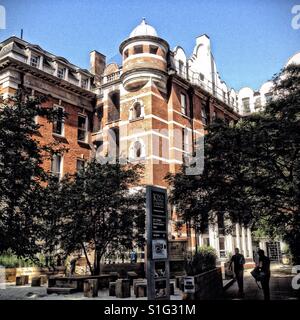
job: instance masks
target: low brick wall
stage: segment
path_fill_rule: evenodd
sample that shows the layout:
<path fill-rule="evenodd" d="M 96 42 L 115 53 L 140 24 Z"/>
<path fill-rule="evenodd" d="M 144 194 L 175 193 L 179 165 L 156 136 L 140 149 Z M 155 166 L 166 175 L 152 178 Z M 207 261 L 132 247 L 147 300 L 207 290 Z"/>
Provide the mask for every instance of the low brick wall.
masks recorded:
<path fill-rule="evenodd" d="M 14 282 L 16 281 L 16 277 L 23 275 L 28 275 L 29 277 L 29 281 L 31 281 L 32 277 L 34 277 L 42 275 L 48 275 L 46 276 L 53 275 L 64 274 L 65 267 L 57 268 L 57 271 L 51 271 L 50 272 L 48 268 L 30 267 L 23 267 L 21 268 L 6 268 L 5 270 L 5 274 L 6 282 Z"/>

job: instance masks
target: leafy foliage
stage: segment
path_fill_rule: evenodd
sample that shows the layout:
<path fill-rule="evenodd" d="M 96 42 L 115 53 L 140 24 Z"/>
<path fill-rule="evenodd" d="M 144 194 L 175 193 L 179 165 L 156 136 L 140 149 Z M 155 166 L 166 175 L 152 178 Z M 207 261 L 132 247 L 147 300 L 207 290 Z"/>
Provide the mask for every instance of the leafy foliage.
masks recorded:
<path fill-rule="evenodd" d="M 265 234 L 271 237 L 278 235 L 288 242 L 296 263 L 300 263 L 300 216 L 299 212 L 300 180 L 300 65 L 290 65 L 274 77 L 274 99 L 266 106 L 266 110 L 241 119 L 235 124 L 227 125 L 220 120 L 213 123 L 209 128 L 205 140 L 205 166 L 203 174 L 198 177 L 184 175 L 184 168 L 177 174 L 167 176 L 168 180 L 172 186 L 171 200 L 184 220 L 191 221 L 193 225 L 203 225 L 203 221 L 215 213 L 220 213 L 231 220 L 256 229 L 260 228 Z"/>
<path fill-rule="evenodd" d="M 197 252 L 193 255 L 191 260 L 186 263 L 186 271 L 189 276 L 197 275 L 202 273 L 213 269 L 216 267 L 216 263 L 217 255 L 215 249 L 211 247 L 207 246 L 203 246 L 198 248 Z"/>
<path fill-rule="evenodd" d="M 45 247 L 49 254 L 59 247 L 67 255 L 80 251 L 84 252 L 91 274 L 100 274 L 100 261 L 103 255 L 110 249 L 131 248 L 133 243 L 137 246 L 142 246 L 144 241 L 145 213 L 145 194 L 139 190 L 134 192 L 132 188 L 139 180 L 142 168 L 138 165 L 131 167 L 117 164 L 100 164 L 93 158 L 83 170 L 79 171 L 75 176 L 65 176 L 59 188 L 52 188 L 54 184 L 49 184 L 47 192 L 52 203 L 45 203 L 44 230 Z"/>
<path fill-rule="evenodd" d="M 37 244 L 39 224 L 38 221 L 42 213 L 39 206 L 42 193 L 41 189 L 43 184 L 47 179 L 47 174 L 42 167 L 43 160 L 50 157 L 56 152 L 62 152 L 57 145 L 53 144 L 45 145 L 41 145 L 36 138 L 40 127 L 35 121 L 35 116 L 41 116 L 46 117 L 49 121 L 53 121 L 57 115 L 55 110 L 41 106 L 46 99 L 45 97 L 30 98 L 25 92 L 20 90 L 15 97 L 3 103 L 0 109 L 0 253 L 10 249 L 18 256 L 26 256 L 33 257 L 39 248 Z"/>

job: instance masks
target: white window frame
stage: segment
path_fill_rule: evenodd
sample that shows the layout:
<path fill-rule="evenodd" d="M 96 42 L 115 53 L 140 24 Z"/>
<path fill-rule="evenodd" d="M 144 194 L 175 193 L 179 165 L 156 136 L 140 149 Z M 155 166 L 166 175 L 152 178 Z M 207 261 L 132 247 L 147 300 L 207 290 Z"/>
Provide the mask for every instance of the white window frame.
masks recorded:
<path fill-rule="evenodd" d="M 201 116 L 202 124 L 207 125 L 208 123 L 208 119 L 206 111 L 204 106 L 201 106 Z"/>
<path fill-rule="evenodd" d="M 60 181 L 62 179 L 63 173 L 63 156 L 61 155 L 54 155 L 51 160 L 51 169 L 50 167 L 51 173 L 52 175 L 57 177 Z M 58 170 L 59 171 L 53 172 L 52 168 L 53 170 L 53 161 L 57 161 L 55 160 L 59 157 L 60 159 L 60 164 Z M 58 167 L 57 165 L 56 163 L 56 167 Z"/>
<path fill-rule="evenodd" d="M 79 142 L 83 142 L 85 143 L 87 142 L 88 134 L 88 119 L 87 115 L 82 114 L 78 114 L 77 121 L 77 139 Z M 81 118 L 85 118 L 85 126 L 84 131 L 85 129 L 85 135 L 84 140 L 80 140 L 78 136 L 78 131 L 80 130 L 84 130 L 81 128 L 79 128 L 78 123 L 79 125 L 79 120 L 80 116 Z"/>
<path fill-rule="evenodd" d="M 83 169 L 86 165 L 86 160 L 81 158 L 77 158 L 76 161 L 76 169 L 77 173 L 80 169 L 78 169 L 78 162 L 82 162 L 83 164 Z"/>
<path fill-rule="evenodd" d="M 131 143 L 129 151 L 129 159 L 132 160 L 141 160 L 145 158 L 146 156 L 146 151 L 144 142 L 141 138 L 137 138 L 139 139 L 136 139 Z M 138 142 L 139 142 L 141 146 L 141 152 L 140 157 L 136 157 L 135 150 L 135 143 Z"/>
<path fill-rule="evenodd" d="M 53 131 L 53 134 L 59 136 L 64 137 L 65 135 L 64 116 L 61 121 L 62 122 L 62 126 L 61 126 L 62 128 L 61 133 L 58 133 Z M 54 109 L 62 109 L 63 114 L 65 111 L 64 107 L 60 105 L 54 105 Z M 54 126 L 54 121 L 53 124 Z"/>
<path fill-rule="evenodd" d="M 186 94 L 185 94 L 181 92 L 180 95 L 181 112 L 182 114 L 187 115 L 187 98 Z"/>
<path fill-rule="evenodd" d="M 40 56 L 33 54 L 30 57 L 30 64 L 32 67 L 39 68 L 40 60 Z"/>
<path fill-rule="evenodd" d="M 61 79 L 65 79 L 66 72 L 66 68 L 62 66 L 58 66 L 57 69 L 57 77 Z M 60 70 L 62 70 L 62 73 L 60 73 Z"/>
<path fill-rule="evenodd" d="M 144 106 L 143 102 L 138 100 L 134 101 L 134 102 L 130 108 L 129 113 L 129 120 L 134 120 L 143 119 L 145 115 Z M 139 103 L 141 107 L 141 112 L 139 117 L 134 117 L 135 112 L 135 108 L 136 104 L 138 104 Z"/>

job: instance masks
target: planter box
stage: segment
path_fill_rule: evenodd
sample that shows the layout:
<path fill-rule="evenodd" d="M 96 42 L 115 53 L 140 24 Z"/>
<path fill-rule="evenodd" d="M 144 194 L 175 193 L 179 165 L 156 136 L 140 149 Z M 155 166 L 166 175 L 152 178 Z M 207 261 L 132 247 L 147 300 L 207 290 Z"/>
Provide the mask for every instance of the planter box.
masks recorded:
<path fill-rule="evenodd" d="M 223 285 L 221 268 L 216 268 L 209 271 L 193 276 L 186 277 L 187 288 L 184 288 L 185 296 L 185 300 L 218 300 L 223 298 Z"/>

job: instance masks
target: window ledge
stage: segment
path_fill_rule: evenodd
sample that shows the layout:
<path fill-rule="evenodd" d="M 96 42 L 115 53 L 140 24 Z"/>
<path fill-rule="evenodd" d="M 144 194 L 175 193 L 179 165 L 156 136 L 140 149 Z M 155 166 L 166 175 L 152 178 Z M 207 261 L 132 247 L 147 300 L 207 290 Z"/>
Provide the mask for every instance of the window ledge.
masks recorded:
<path fill-rule="evenodd" d="M 97 131 L 91 133 L 92 136 L 96 136 L 100 134 L 103 134 L 103 129 L 101 129 Z"/>
<path fill-rule="evenodd" d="M 52 135 L 54 138 L 62 140 L 67 142 L 67 140 L 65 136 L 63 135 L 58 134 L 56 133 L 52 133 Z"/>
<path fill-rule="evenodd" d="M 64 138 L 65 138 L 65 135 L 60 134 L 53 132 L 52 135 L 57 137 Z"/>
<path fill-rule="evenodd" d="M 130 124 L 132 122 L 140 121 L 138 120 L 142 120 L 145 118 L 143 117 L 137 117 L 139 118 L 131 119 L 129 120 Z"/>
<path fill-rule="evenodd" d="M 187 115 L 181 112 L 181 115 L 185 118 L 189 120 L 192 120 L 190 119 L 192 118 Z"/>
<path fill-rule="evenodd" d="M 119 118 L 117 119 L 106 122 L 106 126 L 107 125 L 117 122 L 121 121 L 121 119 Z"/>
<path fill-rule="evenodd" d="M 77 139 L 77 143 L 82 147 L 86 148 L 90 148 L 90 146 L 89 142 L 78 140 Z"/>

